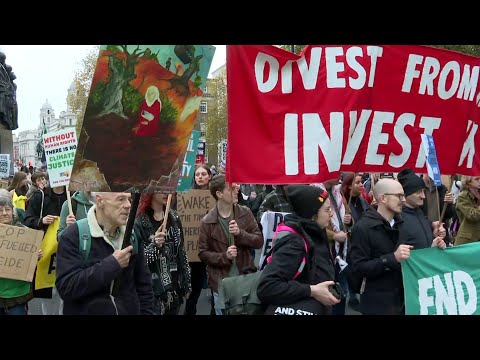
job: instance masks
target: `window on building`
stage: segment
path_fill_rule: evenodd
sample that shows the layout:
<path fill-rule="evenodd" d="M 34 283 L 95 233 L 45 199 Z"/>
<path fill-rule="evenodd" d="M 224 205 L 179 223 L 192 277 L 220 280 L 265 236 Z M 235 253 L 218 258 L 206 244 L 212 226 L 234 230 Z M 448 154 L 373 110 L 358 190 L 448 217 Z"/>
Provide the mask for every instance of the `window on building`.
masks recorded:
<path fill-rule="evenodd" d="M 203 113 L 207 113 L 207 102 L 201 102 L 200 105 L 200 112 Z"/>
<path fill-rule="evenodd" d="M 205 138 L 206 136 L 206 123 L 200 123 L 200 138 Z"/>

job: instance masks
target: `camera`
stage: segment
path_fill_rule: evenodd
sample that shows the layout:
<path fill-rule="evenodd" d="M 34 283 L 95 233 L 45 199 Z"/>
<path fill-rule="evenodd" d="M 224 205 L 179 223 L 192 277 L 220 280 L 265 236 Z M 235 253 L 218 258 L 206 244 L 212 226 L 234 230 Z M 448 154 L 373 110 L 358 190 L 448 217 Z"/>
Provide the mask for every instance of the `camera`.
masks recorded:
<path fill-rule="evenodd" d="M 345 292 L 344 294 L 343 290 L 338 282 L 337 281 L 334 285 L 330 285 L 329 288 L 329 290 L 332 294 L 334 296 L 339 300 L 341 301 L 345 299 L 346 297 Z"/>

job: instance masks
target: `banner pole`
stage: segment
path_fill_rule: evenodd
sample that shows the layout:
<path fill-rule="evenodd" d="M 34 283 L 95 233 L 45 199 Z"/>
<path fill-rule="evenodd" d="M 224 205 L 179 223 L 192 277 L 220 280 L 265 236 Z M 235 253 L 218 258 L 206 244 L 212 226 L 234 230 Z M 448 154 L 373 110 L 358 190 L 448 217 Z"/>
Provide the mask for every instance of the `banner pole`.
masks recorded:
<path fill-rule="evenodd" d="M 67 183 L 66 187 L 67 201 L 69 211 L 69 215 L 74 215 L 73 212 L 71 200 L 71 197 L 69 189 L 69 185 Z"/>
<path fill-rule="evenodd" d="M 440 224 L 442 223 L 442 219 L 444 215 L 444 211 L 442 211 L 442 215 L 440 212 L 440 205 L 439 194 L 438 187 L 434 187 L 436 188 L 436 190 L 437 208 L 439 216 L 439 220 Z M 444 203 L 444 208 L 443 210 L 446 210 L 445 204 Z"/>

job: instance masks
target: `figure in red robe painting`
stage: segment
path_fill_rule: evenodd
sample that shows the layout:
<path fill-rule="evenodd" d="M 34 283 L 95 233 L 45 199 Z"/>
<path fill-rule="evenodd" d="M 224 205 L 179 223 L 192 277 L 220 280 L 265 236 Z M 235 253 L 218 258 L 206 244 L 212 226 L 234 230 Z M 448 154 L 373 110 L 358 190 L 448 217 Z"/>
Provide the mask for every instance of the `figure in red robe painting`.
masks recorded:
<path fill-rule="evenodd" d="M 142 102 L 139 109 L 139 119 L 137 123 L 133 128 L 132 131 L 135 135 L 148 137 L 149 136 L 155 136 L 159 132 L 159 128 L 160 116 L 162 106 L 159 94 L 159 89 L 155 86 L 149 86 L 146 92 L 145 98 Z"/>

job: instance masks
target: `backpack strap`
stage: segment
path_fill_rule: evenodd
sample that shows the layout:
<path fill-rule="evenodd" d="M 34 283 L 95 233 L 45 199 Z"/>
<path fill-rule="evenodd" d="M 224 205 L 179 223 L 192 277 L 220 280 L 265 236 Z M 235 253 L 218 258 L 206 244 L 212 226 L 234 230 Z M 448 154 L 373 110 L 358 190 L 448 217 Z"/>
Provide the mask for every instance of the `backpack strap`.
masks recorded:
<path fill-rule="evenodd" d="M 87 218 L 82 219 L 77 221 L 77 225 L 79 230 L 79 252 L 82 256 L 84 265 L 86 265 L 90 253 L 91 247 L 91 238 L 90 231 Z"/>
<path fill-rule="evenodd" d="M 277 240 L 277 244 L 279 239 L 283 238 L 292 233 L 299 235 L 303 239 L 305 247 L 306 252 L 295 275 L 294 274 L 293 280 L 295 280 L 302 272 L 307 262 L 306 257 L 307 253 L 308 255 L 309 248 L 308 244 L 304 236 L 293 228 L 288 226 L 281 222 L 277 227 L 276 231 L 274 234 L 272 241 Z M 266 259 L 267 263 L 270 262 L 273 255 L 273 251 L 275 246 L 275 243 L 272 247 L 271 253 Z"/>

